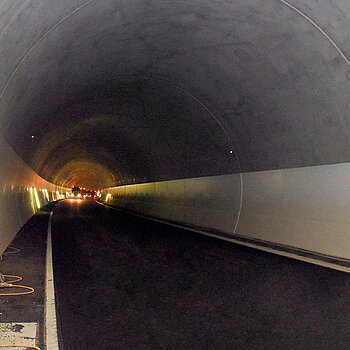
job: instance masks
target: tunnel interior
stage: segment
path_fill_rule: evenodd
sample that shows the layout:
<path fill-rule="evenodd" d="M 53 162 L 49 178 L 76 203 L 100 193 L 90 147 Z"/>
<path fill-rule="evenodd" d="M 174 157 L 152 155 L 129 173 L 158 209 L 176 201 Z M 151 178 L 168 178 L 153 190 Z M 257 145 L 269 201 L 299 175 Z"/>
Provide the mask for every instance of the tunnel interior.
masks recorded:
<path fill-rule="evenodd" d="M 0 112 L 1 130 L 10 145 L 38 174 L 53 183 L 69 186 L 75 183 L 102 188 L 116 185 L 216 175 L 337 163 L 349 162 L 349 122 L 347 117 L 349 77 L 348 65 L 334 45 L 308 20 L 280 0 L 266 1 L 251 1 L 173 3 L 134 1 L 122 4 L 111 1 L 65 2 L 49 5 L 41 2 L 5 1 L 3 7 L 1 71 L 2 85 Z M 345 15 L 340 5 L 338 11 L 329 5 L 342 26 L 348 26 Z M 312 15 L 317 9 L 304 0 L 304 6 Z M 347 37 L 335 37 L 347 49 Z M 333 17 L 316 19 L 332 23 Z M 326 10 L 328 1 L 321 1 Z M 341 27 L 332 36 L 340 34 Z"/>
<path fill-rule="evenodd" d="M 6 141 L 26 164 L 44 180 L 64 188 L 79 185 L 96 189 L 121 188 L 127 185 L 159 183 L 169 187 L 156 193 L 176 201 L 177 184 L 195 190 L 179 206 L 192 207 L 191 214 L 161 213 L 155 208 L 152 214 L 207 227 L 213 220 L 221 221 L 211 225 L 225 232 L 236 233 L 342 257 L 347 256 L 346 249 L 340 251 L 328 236 L 335 224 L 339 230 L 339 241 L 346 237 L 349 226 L 348 211 L 340 210 L 348 200 L 348 192 L 342 190 L 349 176 L 347 165 L 350 159 L 349 91 L 350 11 L 347 1 L 339 1 L 335 7 L 333 1 L 289 0 L 208 1 L 174 2 L 135 0 L 124 2 L 89 0 L 64 1 L 49 3 L 42 1 L 4 0 L 0 6 L 0 99 L 0 131 Z M 207 223 L 203 218 L 209 210 L 212 214 Z M 130 186 L 125 191 L 140 191 Z"/>
<path fill-rule="evenodd" d="M 0 277 L 0 348 L 4 343 L 4 322 L 35 322 L 38 328 L 24 340 L 45 348 L 53 340 L 51 349 L 99 349 L 103 348 L 138 349 L 250 349 L 349 348 L 348 313 L 350 281 L 343 272 L 350 272 L 350 0 L 127 0 L 0 0 L 0 270 L 7 277 L 23 273 L 25 287 Z M 71 186 L 78 186 L 99 190 L 98 200 L 72 199 Z M 9 300 L 2 288 L 31 290 L 30 295 Z"/>

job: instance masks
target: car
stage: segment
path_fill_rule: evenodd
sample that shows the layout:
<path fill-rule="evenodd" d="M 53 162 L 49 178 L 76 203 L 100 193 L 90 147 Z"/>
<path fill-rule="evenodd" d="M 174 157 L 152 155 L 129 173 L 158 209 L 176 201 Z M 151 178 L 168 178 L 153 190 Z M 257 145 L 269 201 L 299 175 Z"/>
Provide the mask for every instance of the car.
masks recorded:
<path fill-rule="evenodd" d="M 97 196 L 96 191 L 92 190 L 86 190 L 85 193 L 85 198 L 88 199 L 95 199 Z"/>

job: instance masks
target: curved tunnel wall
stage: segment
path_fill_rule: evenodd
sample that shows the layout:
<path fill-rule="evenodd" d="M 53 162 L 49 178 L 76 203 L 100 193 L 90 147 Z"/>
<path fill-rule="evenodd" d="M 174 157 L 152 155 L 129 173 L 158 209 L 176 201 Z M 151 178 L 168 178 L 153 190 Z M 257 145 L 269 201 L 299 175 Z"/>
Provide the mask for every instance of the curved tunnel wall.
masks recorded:
<path fill-rule="evenodd" d="M 0 5 L 0 130 L 7 142 L 34 171 L 49 182 L 65 187 L 76 184 L 96 188 L 107 188 L 119 205 L 158 217 L 288 245 L 340 257 L 348 257 L 349 210 L 348 169 L 350 158 L 350 61 L 350 9 L 347 1 L 271 0 L 206 1 L 174 2 L 134 0 L 126 2 L 85 0 L 50 2 L 39 0 L 3 0 Z"/>
<path fill-rule="evenodd" d="M 16 234 L 27 220 L 49 202 L 64 198 L 67 190 L 46 181 L 36 174 L 14 151 L 0 135 L 0 138 L 0 210 L 0 256 L 11 242 L 14 238 Z"/>
<path fill-rule="evenodd" d="M 241 236 L 254 240 L 276 243 L 280 245 L 293 247 L 330 256 L 349 259 L 350 243 L 349 231 L 350 227 L 350 190 L 348 185 L 350 180 L 350 164 L 331 165 L 268 171 L 210 177 L 196 178 L 116 187 L 105 190 L 102 199 L 105 203 L 138 212 L 144 215 L 171 221 L 205 230 L 212 229 L 232 237 Z"/>

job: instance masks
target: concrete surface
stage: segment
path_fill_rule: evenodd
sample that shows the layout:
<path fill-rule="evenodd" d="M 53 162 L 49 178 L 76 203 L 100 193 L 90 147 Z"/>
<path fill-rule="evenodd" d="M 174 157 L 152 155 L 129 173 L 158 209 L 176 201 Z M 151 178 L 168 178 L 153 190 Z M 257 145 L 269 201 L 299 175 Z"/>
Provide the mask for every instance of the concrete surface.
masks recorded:
<path fill-rule="evenodd" d="M 349 130 L 349 66 L 346 58 L 350 52 L 349 29 L 350 8 L 347 1 L 320 0 L 316 7 L 313 1 L 247 0 L 209 2 L 205 0 L 171 2 L 135 0 L 126 2 L 104 1 L 64 1 L 48 3 L 43 1 L 6 0 L 1 3 L 2 26 L 0 30 L 1 41 L 0 82 L 1 89 L 0 122 L 2 133 L 13 147 L 45 178 L 53 182 L 71 181 L 78 172 L 85 172 L 84 181 L 100 187 L 102 179 L 108 183 L 130 183 L 227 174 L 232 173 L 348 162 L 350 158 Z M 77 161 L 75 175 L 68 180 L 63 168 L 72 166 L 71 161 Z M 104 178 L 99 180 L 92 172 L 98 163 L 104 171 Z M 300 13 L 286 4 L 297 6 Z M 234 147 L 238 156 L 229 153 Z"/>
<path fill-rule="evenodd" d="M 49 212 L 45 211 L 34 216 L 21 230 L 13 242 L 13 246 L 21 250 L 16 254 L 4 255 L 0 263 L 0 271 L 4 274 L 21 276 L 23 279 L 19 284 L 31 287 L 35 289 L 34 293 L 28 295 L 18 296 L 0 296 L 0 323 L 37 323 L 36 345 L 44 350 L 44 337 L 45 283 L 45 252 Z M 19 289 L 1 289 L 1 292 L 14 292 L 19 291 Z"/>
<path fill-rule="evenodd" d="M 249 173 L 186 179 L 113 187 L 103 191 L 102 201 L 107 204 L 133 211 L 141 214 L 187 225 L 216 230 L 227 235 L 237 234 L 244 237 L 276 243 L 336 257 L 349 259 L 350 245 L 349 237 L 350 227 L 350 164 L 345 164 L 308 167 Z"/>

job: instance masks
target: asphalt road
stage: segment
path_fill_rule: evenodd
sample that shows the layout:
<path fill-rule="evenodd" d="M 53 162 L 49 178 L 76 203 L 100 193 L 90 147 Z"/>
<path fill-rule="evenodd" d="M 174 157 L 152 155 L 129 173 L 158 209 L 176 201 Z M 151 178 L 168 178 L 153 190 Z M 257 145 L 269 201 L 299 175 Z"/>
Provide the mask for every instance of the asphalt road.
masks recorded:
<path fill-rule="evenodd" d="M 91 349 L 221 349 L 338 349 L 350 349 L 350 275 L 340 272 L 266 253 L 143 219 L 91 202 L 76 202 L 67 200 L 55 206 L 52 226 L 55 282 L 60 335 L 64 350 Z"/>

